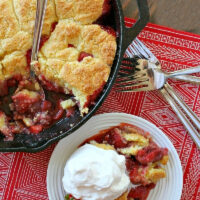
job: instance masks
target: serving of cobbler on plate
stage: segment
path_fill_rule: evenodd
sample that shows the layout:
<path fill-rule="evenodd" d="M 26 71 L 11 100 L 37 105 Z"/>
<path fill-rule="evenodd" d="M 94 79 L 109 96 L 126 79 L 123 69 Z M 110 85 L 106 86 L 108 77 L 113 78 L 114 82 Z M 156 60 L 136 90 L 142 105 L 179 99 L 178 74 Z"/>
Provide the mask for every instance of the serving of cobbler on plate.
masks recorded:
<path fill-rule="evenodd" d="M 153 140 L 150 134 L 135 126 L 125 123 L 121 123 L 120 125 L 104 130 L 88 139 L 84 141 L 81 145 L 72 155 L 68 160 L 65 166 L 63 181 L 64 188 L 67 193 L 66 200 L 80 199 L 89 200 L 93 199 L 98 200 L 102 199 L 109 200 L 107 199 L 118 200 L 146 200 L 150 191 L 154 188 L 157 182 L 161 179 L 166 177 L 166 173 L 163 166 L 167 164 L 169 158 L 168 153 L 168 149 L 159 147 Z M 126 175 L 128 175 L 128 182 Z"/>
<path fill-rule="evenodd" d="M 87 114 L 89 110 L 90 105 L 94 103 L 98 96 L 101 92 L 108 79 L 116 51 L 116 35 L 114 29 L 106 24 L 106 17 L 110 15 L 111 4 L 110 0 L 78 0 L 74 1 L 58 0 L 48 0 L 42 34 L 38 59 L 38 63 L 35 67 L 35 71 L 38 79 L 43 87 L 48 91 L 52 92 L 51 98 L 43 99 L 37 92 L 29 88 L 21 90 L 16 89 L 27 83 L 29 76 L 31 51 L 36 8 L 36 0 L 1 0 L 0 3 L 0 102 L 0 131 L 4 136 L 4 140 L 13 140 L 15 134 L 19 133 L 36 134 L 48 127 L 63 117 L 73 115 L 74 108 L 78 107 L 81 115 Z"/>

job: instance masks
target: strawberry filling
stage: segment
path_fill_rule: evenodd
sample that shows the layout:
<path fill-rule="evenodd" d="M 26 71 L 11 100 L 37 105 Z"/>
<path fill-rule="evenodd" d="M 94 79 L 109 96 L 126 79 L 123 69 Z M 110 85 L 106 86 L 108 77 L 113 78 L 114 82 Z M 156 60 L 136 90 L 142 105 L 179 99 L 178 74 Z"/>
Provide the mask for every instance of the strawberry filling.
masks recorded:
<path fill-rule="evenodd" d="M 34 125 L 29 128 L 30 132 L 36 134 L 40 133 L 43 129 L 42 125 L 38 124 L 39 125 Z"/>
<path fill-rule="evenodd" d="M 19 92 L 13 96 L 12 97 L 12 101 L 13 99 L 15 109 L 18 113 L 23 114 L 26 112 L 29 112 L 30 113 L 34 111 L 34 109 L 32 108 L 36 107 L 34 106 L 41 102 L 39 94 L 35 93 L 33 93 L 34 95 L 32 96 L 28 94 L 31 94 L 26 91 L 28 90 L 24 90 Z"/>
<path fill-rule="evenodd" d="M 139 150 L 136 156 L 136 158 L 141 164 L 146 165 L 151 162 L 155 162 L 161 160 L 164 155 L 167 155 L 167 149 L 165 148 L 159 148 L 155 147 L 149 146 L 144 148 L 140 150 Z"/>
<path fill-rule="evenodd" d="M 84 107 L 88 107 L 93 104 L 95 104 L 95 101 L 96 99 L 102 91 L 104 87 L 105 83 L 103 83 L 101 87 L 92 94 L 93 95 L 88 96 L 87 101 L 84 106 Z"/>
<path fill-rule="evenodd" d="M 105 31 L 110 34 L 116 38 L 117 35 L 116 32 L 112 27 L 108 26 L 101 25 L 100 27 Z"/>
<path fill-rule="evenodd" d="M 86 57 L 90 57 L 88 56 L 93 57 L 93 55 L 89 53 L 84 52 L 80 52 L 78 59 L 79 63 L 80 62 Z"/>
<path fill-rule="evenodd" d="M 155 186 L 155 184 L 150 184 L 146 186 L 142 186 L 142 185 L 135 188 L 132 188 L 129 193 L 128 195 L 128 199 L 132 199 L 130 198 L 135 199 L 142 200 L 146 200 L 151 189 L 153 189 Z"/>
<path fill-rule="evenodd" d="M 53 118 L 54 120 L 58 120 L 62 118 L 64 113 L 64 109 L 62 108 L 60 102 L 61 104 L 62 100 L 61 98 L 60 100 L 58 100 L 56 104 L 55 113 L 56 113 Z"/>
<path fill-rule="evenodd" d="M 74 115 L 75 111 L 75 109 L 76 108 L 72 107 L 68 109 L 67 108 L 66 117 L 68 118 Z"/>
<path fill-rule="evenodd" d="M 111 4 L 110 0 L 104 0 L 103 8 L 102 15 L 104 16 L 109 14 L 111 10 Z"/>
<path fill-rule="evenodd" d="M 72 108 L 66 111 L 61 107 L 61 103 L 62 99 L 59 97 L 62 96 L 65 101 L 65 96 L 60 94 L 52 93 L 52 101 L 46 100 L 42 98 L 39 92 L 35 90 L 32 90 L 31 85 L 28 80 L 23 80 L 18 83 L 18 88 L 15 87 L 15 92 L 11 97 L 5 96 L 1 98 L 3 103 L 0 108 L 4 110 L 5 104 L 9 105 L 10 112 L 12 113 L 10 117 L 6 116 L 6 114 L 0 110 L 0 132 L 5 136 L 5 140 L 13 140 L 13 134 L 21 133 L 21 132 L 29 134 L 31 133 L 36 134 L 40 133 L 43 129 L 47 128 L 67 114 L 69 118 L 75 113 Z M 18 80 L 20 80 L 22 76 L 15 76 L 14 79 L 11 79 L 6 82 L 6 86 L 12 87 L 17 85 Z M 57 88 L 56 89 L 57 91 L 61 91 Z M 25 85 L 27 87 L 22 87 Z M 52 85 L 49 86 L 52 88 Z"/>
<path fill-rule="evenodd" d="M 73 48 L 76 47 L 72 44 L 68 44 L 68 48 Z"/>
<path fill-rule="evenodd" d="M 163 158 L 163 156 L 168 154 L 168 150 L 165 148 L 160 148 L 155 144 L 150 137 L 149 133 L 143 131 L 137 132 L 146 138 L 150 138 L 149 141 L 150 141 L 148 147 L 143 147 L 136 156 L 125 154 L 127 172 L 129 176 L 131 183 L 139 186 L 131 188 L 128 195 L 128 200 L 133 200 L 131 199 L 140 200 L 146 200 L 151 189 L 155 188 L 155 184 L 148 179 L 145 175 L 147 174 L 148 170 L 148 164 L 159 161 Z M 79 146 L 81 146 L 92 141 L 96 141 L 98 143 L 108 145 L 106 144 L 112 145 L 119 154 L 122 154 L 120 150 L 124 148 L 129 148 L 133 142 L 126 140 L 123 134 L 134 133 L 138 130 L 139 131 L 139 128 L 125 123 L 123 123 L 118 126 L 107 129 L 102 131 L 98 134 L 87 139 Z M 138 154 L 140 155 L 140 159 L 138 161 L 137 158 Z M 157 165 L 154 167 L 156 168 L 159 166 Z M 145 163 L 145 165 L 142 164 Z"/>
<path fill-rule="evenodd" d="M 49 37 L 48 35 L 42 35 L 40 41 L 40 45 L 39 49 L 43 48 L 42 47 L 45 43 L 46 42 L 48 41 Z"/>
<path fill-rule="evenodd" d="M 50 91 L 53 91 L 59 93 L 64 93 L 64 91 L 62 87 L 58 86 L 55 84 L 47 80 L 44 75 L 41 75 L 40 74 L 39 79 L 41 83 L 44 88 Z"/>
<path fill-rule="evenodd" d="M 13 138 L 13 134 L 22 133 L 20 132 L 28 133 L 32 133 L 36 134 L 40 132 L 45 128 L 49 127 L 53 123 L 60 119 L 64 116 L 69 117 L 73 116 L 75 112 L 75 107 L 68 108 L 67 110 L 63 110 L 60 104 L 59 96 L 65 92 L 63 88 L 50 81 L 46 79 L 44 75 L 40 75 L 38 78 L 41 84 L 46 90 L 55 92 L 59 93 L 56 98 L 52 101 L 47 100 L 43 99 L 37 94 L 30 90 L 29 92 L 25 91 L 20 91 L 14 94 L 14 90 L 16 90 L 17 84 L 20 88 L 20 85 L 23 79 L 22 75 L 16 75 L 10 79 L 2 82 L 0 84 L 0 113 L 4 113 L 8 129 L 0 127 L 0 132 L 6 136 L 6 139 Z M 87 101 L 83 107 L 88 107 L 93 104 L 100 93 L 103 89 L 105 83 L 103 83 L 101 87 L 88 97 Z M 102 12 L 102 16 L 100 18 L 108 16 L 111 10 L 111 0 L 104 0 Z M 112 136 L 116 142 L 114 145 L 119 147 L 125 145 L 117 133 L 113 134 Z M 31 57 L 31 48 L 26 52 L 27 68 L 28 73 L 30 69 Z M 93 57 L 93 55 L 89 53 L 85 52 L 80 52 L 78 59 L 79 62 L 83 61 L 85 57 Z M 48 40 L 50 35 L 42 35 L 39 50 Z M 6 115 L 1 109 L 4 111 L 5 103 L 8 98 L 7 106 L 10 110 L 11 114 L 10 118 Z M 116 36 L 115 31 L 111 28 L 107 26 L 101 28 L 105 30 L 110 34 Z M 51 33 L 56 29 L 57 22 L 51 24 Z M 67 48 L 75 48 L 74 45 L 69 43 Z M 71 94 L 71 91 L 68 92 Z M 8 92 L 9 94 L 7 99 Z"/>
<path fill-rule="evenodd" d="M 122 148 L 126 147 L 128 143 L 127 142 L 127 141 L 122 137 L 121 132 L 119 128 L 114 128 L 114 129 L 110 131 L 110 133 L 106 135 L 105 139 L 108 143 L 108 144 L 112 145 L 116 148 Z"/>

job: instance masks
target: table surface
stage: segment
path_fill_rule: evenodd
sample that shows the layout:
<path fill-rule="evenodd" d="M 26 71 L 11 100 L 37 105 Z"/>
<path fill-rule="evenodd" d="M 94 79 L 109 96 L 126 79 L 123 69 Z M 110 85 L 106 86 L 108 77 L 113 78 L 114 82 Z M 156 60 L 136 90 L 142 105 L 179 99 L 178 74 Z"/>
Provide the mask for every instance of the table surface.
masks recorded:
<path fill-rule="evenodd" d="M 187 1 L 185 0 L 148 0 L 148 5 L 149 3 L 151 17 L 150 18 L 150 22 L 157 24 L 162 25 L 173 28 L 177 30 L 183 30 L 189 32 L 200 34 L 200 28 L 199 24 L 200 14 L 199 9 L 200 5 L 200 1 L 198 0 Z M 138 13 L 137 11 L 136 0 L 121 0 L 121 2 L 123 6 L 124 11 L 124 15 L 127 17 L 136 19 Z"/>
<path fill-rule="evenodd" d="M 128 113 L 139 116 L 153 123 L 158 127 L 169 137 L 176 149 L 180 158 L 184 175 L 184 182 L 181 200 L 200 200 L 200 152 L 196 147 L 191 138 L 169 105 L 158 91 L 154 91 L 133 93 L 117 93 L 114 86 L 109 95 L 97 113 L 122 112 Z M 44 151 L 37 153 L 0 153 L 0 200 L 47 200 L 48 196 L 46 188 L 46 173 L 49 160 L 55 145 L 52 145 Z M 139 38 L 148 46 L 161 62 L 163 70 L 175 70 L 200 65 L 200 36 L 194 34 L 183 32 L 152 24 L 148 24 L 144 31 L 140 33 Z M 170 80 L 169 82 L 196 114 L 200 117 L 200 86 L 196 86 L 185 82 Z M 125 23 L 130 27 L 135 21 L 127 18 Z"/>

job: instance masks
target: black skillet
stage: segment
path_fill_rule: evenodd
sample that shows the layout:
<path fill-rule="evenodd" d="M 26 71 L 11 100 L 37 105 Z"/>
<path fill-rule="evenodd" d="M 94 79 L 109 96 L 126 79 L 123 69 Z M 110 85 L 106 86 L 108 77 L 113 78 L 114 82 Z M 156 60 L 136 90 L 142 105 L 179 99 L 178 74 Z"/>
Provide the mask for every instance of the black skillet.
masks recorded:
<path fill-rule="evenodd" d="M 112 3 L 113 4 L 112 9 L 113 9 L 112 14 L 113 15 L 112 19 L 111 24 L 115 26 L 115 30 L 116 30 L 118 34 L 117 41 L 117 46 L 118 46 L 115 58 L 109 79 L 107 83 L 99 97 L 96 101 L 96 104 L 91 107 L 89 113 L 83 117 L 80 117 L 80 114 L 77 108 L 74 116 L 69 118 L 64 118 L 49 128 L 45 130 L 39 134 L 35 135 L 17 134 L 13 141 L 7 142 L 3 141 L 3 136 L 0 136 L 0 151 L 3 152 L 37 152 L 42 150 L 46 148 L 51 144 L 67 136 L 72 133 L 87 121 L 97 110 L 101 105 L 110 91 L 117 75 L 124 53 L 127 48 L 134 38 L 138 35 L 148 22 L 149 18 L 149 11 L 147 3 L 147 0 L 137 0 L 137 2 L 139 13 L 139 18 L 132 28 L 126 28 L 124 24 L 124 17 L 122 9 L 120 0 L 113 0 Z"/>

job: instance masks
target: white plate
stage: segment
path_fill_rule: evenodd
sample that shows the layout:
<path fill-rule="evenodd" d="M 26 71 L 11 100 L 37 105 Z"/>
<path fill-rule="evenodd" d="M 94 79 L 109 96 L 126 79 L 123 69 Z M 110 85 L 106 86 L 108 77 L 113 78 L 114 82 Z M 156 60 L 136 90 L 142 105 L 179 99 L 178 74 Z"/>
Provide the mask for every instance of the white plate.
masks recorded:
<path fill-rule="evenodd" d="M 167 147 L 169 150 L 169 163 L 165 166 L 167 177 L 159 181 L 156 185 L 155 189 L 151 190 L 147 200 L 179 200 L 181 196 L 182 191 L 183 179 L 182 169 L 180 161 L 177 153 L 174 147 L 170 141 L 164 133 L 153 124 L 139 117 L 123 113 L 109 113 L 107 114 L 103 114 L 97 115 L 93 117 L 85 124 L 79 129 L 72 134 L 61 140 L 56 147 L 53 152 L 48 166 L 47 175 L 47 189 L 50 200 L 64 200 L 65 193 L 62 184 L 62 179 L 64 171 L 64 167 L 67 159 L 82 142 L 89 137 L 96 134 L 100 131 L 119 124 L 123 122 L 135 125 L 150 133 L 154 140 L 159 146 L 163 147 Z"/>

